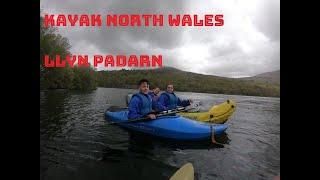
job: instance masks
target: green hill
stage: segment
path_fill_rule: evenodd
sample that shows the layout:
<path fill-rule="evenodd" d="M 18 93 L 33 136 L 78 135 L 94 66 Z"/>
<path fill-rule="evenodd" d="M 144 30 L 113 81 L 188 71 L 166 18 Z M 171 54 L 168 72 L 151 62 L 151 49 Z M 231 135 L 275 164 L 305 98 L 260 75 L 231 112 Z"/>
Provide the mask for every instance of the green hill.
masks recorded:
<path fill-rule="evenodd" d="M 275 71 L 269 72 L 268 72 L 256 75 L 256 76 L 244 78 L 242 79 L 256 82 L 261 82 L 271 84 L 280 85 L 280 70 Z"/>
<path fill-rule="evenodd" d="M 151 86 L 159 86 L 163 90 L 166 84 L 170 82 L 174 84 L 176 91 L 199 92 L 209 93 L 226 94 L 248 95 L 257 96 L 261 96 L 280 97 L 280 84 L 275 84 L 257 81 L 249 81 L 245 79 L 241 78 L 239 79 L 222 77 L 210 75 L 206 75 L 183 71 L 174 68 L 168 67 L 150 70 L 128 70 L 106 71 L 98 71 L 98 86 L 102 87 L 123 88 L 137 88 L 136 84 L 140 79 L 145 78 L 151 82 Z"/>

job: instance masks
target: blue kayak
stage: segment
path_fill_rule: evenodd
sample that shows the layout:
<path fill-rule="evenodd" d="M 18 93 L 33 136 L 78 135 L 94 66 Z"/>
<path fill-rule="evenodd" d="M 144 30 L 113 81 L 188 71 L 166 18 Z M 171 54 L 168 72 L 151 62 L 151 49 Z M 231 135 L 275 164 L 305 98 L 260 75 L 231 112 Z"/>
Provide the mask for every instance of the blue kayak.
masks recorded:
<path fill-rule="evenodd" d="M 123 111 L 113 112 L 107 111 L 105 114 L 106 119 L 111 120 L 109 121 L 115 122 L 119 125 L 126 128 L 136 131 L 149 134 L 160 137 L 181 140 L 199 140 L 211 138 L 213 132 L 216 135 L 222 134 L 228 127 L 226 124 L 214 124 L 201 122 L 189 119 L 178 115 L 170 116 L 166 116 L 158 117 L 157 119 L 138 122 L 122 123 L 117 123 L 122 122 L 128 121 L 127 114 L 128 116 L 128 111 Z"/>

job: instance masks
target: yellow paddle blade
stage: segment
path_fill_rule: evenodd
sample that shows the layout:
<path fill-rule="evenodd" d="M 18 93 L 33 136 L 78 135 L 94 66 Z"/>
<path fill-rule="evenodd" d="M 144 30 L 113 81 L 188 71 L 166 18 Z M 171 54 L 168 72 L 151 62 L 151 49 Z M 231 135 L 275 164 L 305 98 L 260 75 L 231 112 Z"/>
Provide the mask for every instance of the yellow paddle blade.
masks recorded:
<path fill-rule="evenodd" d="M 171 180 L 194 180 L 194 169 L 192 164 L 190 163 L 186 163 L 186 164 L 182 166 L 179 170 L 176 171 L 174 175 L 169 179 Z"/>

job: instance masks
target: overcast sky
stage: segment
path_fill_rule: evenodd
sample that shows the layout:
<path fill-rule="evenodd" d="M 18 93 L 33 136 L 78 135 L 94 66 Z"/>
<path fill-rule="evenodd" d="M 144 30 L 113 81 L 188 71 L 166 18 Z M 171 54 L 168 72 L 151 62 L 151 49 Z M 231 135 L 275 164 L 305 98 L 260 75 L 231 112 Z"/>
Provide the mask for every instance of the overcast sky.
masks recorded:
<path fill-rule="evenodd" d="M 103 16 L 107 14 L 164 14 L 166 18 L 167 14 L 224 14 L 224 26 L 216 27 L 171 27 L 167 26 L 161 27 L 110 27 L 102 26 L 101 28 L 95 27 L 63 27 L 59 28 L 59 33 L 68 38 L 72 47 L 71 54 L 87 54 L 91 56 L 95 54 L 114 54 L 112 55 L 122 54 L 127 55 L 134 54 L 138 55 L 143 54 L 163 54 L 163 65 L 175 67 L 182 70 L 204 74 L 208 74 L 229 77 L 238 77 L 251 76 L 266 72 L 280 69 L 280 0 L 226 0 L 224 1 L 212 0 L 139 0 L 132 1 L 124 0 L 40 0 L 43 13 L 56 14 L 60 13 L 67 14 L 100 14 Z"/>

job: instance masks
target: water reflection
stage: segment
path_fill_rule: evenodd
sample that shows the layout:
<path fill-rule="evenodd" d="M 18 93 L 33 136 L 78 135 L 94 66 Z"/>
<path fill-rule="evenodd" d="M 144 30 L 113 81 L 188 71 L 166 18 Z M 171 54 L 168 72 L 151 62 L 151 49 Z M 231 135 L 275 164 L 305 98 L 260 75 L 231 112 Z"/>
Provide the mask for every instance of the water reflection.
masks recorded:
<path fill-rule="evenodd" d="M 40 117 L 40 179 L 92 179 L 167 179 L 182 165 L 188 162 L 193 163 L 197 179 L 270 179 L 280 173 L 280 99 L 238 96 L 217 95 L 196 93 L 177 93 L 184 97 L 189 97 L 201 102 L 203 111 L 207 110 L 214 104 L 220 103 L 227 99 L 234 99 L 238 105 L 235 114 L 227 123 L 229 127 L 225 134 L 215 138 L 223 147 L 214 146 L 210 141 L 186 142 L 169 140 L 130 131 L 115 125 L 108 125 L 104 118 L 104 112 L 110 105 L 125 107 L 126 94 L 134 92 L 135 90 L 99 88 L 95 91 L 85 93 L 68 91 L 49 91 L 40 93 Z"/>
<path fill-rule="evenodd" d="M 40 113 L 41 118 L 40 125 L 40 135 L 45 135 L 49 138 L 54 136 L 62 131 L 63 126 L 67 123 L 66 119 L 68 118 L 68 110 L 66 106 L 65 106 L 67 103 L 70 96 L 69 92 L 65 90 L 58 90 L 56 91 L 51 91 L 41 92 L 40 95 Z M 49 111 L 45 109 L 50 109 L 50 111 Z"/>

